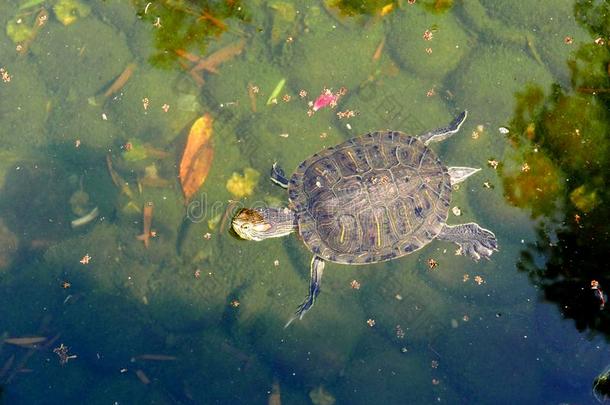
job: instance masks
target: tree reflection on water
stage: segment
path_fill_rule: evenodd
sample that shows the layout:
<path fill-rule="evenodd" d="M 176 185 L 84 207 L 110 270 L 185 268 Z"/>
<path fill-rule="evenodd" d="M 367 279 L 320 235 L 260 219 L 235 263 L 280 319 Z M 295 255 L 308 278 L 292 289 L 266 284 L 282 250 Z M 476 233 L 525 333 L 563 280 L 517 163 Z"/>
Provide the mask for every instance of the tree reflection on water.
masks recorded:
<path fill-rule="evenodd" d="M 608 137 L 610 118 L 610 54 L 607 41 L 610 35 L 610 6 L 607 2 L 578 0 L 575 8 L 576 18 L 594 35 L 591 43 L 580 46 L 568 62 L 571 73 L 571 87 L 565 89 L 556 84 L 549 93 L 538 87 L 529 87 L 517 95 L 518 104 L 511 125 L 510 141 L 514 147 L 512 157 L 501 169 L 506 198 L 511 204 L 530 209 L 533 217 L 539 220 L 537 241 L 522 252 L 519 266 L 543 291 L 546 299 L 556 303 L 564 316 L 573 319 L 578 330 L 595 330 L 610 336 L 610 317 L 602 289 L 610 289 L 610 275 L 605 261 L 610 239 L 609 180 L 610 141 Z"/>

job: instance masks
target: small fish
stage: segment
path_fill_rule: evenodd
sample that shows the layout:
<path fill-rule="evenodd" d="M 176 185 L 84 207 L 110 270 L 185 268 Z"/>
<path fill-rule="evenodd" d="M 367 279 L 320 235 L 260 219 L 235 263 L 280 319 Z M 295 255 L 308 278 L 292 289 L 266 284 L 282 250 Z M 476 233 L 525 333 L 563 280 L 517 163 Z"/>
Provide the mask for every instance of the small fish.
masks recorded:
<path fill-rule="evenodd" d="M 116 79 L 109 88 L 105 91 L 103 95 L 104 99 L 109 97 L 116 93 L 123 88 L 133 73 L 136 67 L 136 63 L 130 63 L 124 70 Z"/>
<path fill-rule="evenodd" d="M 141 360 L 160 361 L 173 361 L 177 360 L 177 357 L 169 355 L 157 354 L 143 354 L 136 357 L 134 358 L 137 360 Z"/>
<path fill-rule="evenodd" d="M 338 99 L 339 99 L 339 95 L 333 94 L 331 90 L 325 89 L 319 97 L 315 101 L 313 107 L 313 111 L 317 111 L 321 108 L 328 106 L 332 106 L 336 104 Z"/>
<path fill-rule="evenodd" d="M 146 248 L 149 246 L 149 241 L 151 233 L 151 227 L 153 211 L 153 202 L 149 202 L 145 204 L 143 212 L 143 233 L 137 237 L 139 240 L 143 241 Z"/>
<path fill-rule="evenodd" d="M 135 371 L 135 373 L 138 378 L 143 384 L 147 385 L 151 383 L 150 379 L 147 376 L 141 369 L 139 369 Z"/>
<path fill-rule="evenodd" d="M 8 338 L 4 340 L 5 343 L 20 346 L 29 346 L 40 343 L 44 342 L 48 339 L 45 337 L 22 337 L 18 338 Z"/>
<path fill-rule="evenodd" d="M 190 70 L 193 72 L 198 72 L 202 70 L 206 70 L 211 73 L 218 73 L 218 66 L 223 63 L 241 54 L 245 46 L 245 40 L 240 40 L 216 51 L 211 54 L 204 59 L 202 59 Z"/>

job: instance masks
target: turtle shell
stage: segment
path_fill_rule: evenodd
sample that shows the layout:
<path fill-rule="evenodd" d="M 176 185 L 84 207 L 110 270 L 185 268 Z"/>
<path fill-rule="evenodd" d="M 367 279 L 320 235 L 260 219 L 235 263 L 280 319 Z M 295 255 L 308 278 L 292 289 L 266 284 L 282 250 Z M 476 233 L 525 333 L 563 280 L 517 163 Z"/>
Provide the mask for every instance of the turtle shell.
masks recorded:
<path fill-rule="evenodd" d="M 291 178 L 288 189 L 290 201 L 297 214 L 300 235 L 308 248 L 321 258 L 338 263 L 359 264 L 385 261 L 412 253 L 432 241 L 440 232 L 447 218 L 451 197 L 451 186 L 448 171 L 434 152 L 418 139 L 400 132 L 375 132 L 354 138 L 316 154 L 301 163 Z"/>

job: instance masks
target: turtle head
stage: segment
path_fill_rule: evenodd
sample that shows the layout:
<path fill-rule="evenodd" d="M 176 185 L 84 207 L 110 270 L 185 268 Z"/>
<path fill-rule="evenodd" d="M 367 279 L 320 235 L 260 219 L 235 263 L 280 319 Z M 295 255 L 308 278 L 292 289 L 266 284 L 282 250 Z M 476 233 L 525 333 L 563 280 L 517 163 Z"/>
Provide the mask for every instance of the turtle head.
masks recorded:
<path fill-rule="evenodd" d="M 258 241 L 269 238 L 285 236 L 296 230 L 297 226 L 295 212 L 287 208 L 258 208 L 254 209 L 244 208 L 239 211 L 232 220 L 232 228 L 242 239 Z"/>

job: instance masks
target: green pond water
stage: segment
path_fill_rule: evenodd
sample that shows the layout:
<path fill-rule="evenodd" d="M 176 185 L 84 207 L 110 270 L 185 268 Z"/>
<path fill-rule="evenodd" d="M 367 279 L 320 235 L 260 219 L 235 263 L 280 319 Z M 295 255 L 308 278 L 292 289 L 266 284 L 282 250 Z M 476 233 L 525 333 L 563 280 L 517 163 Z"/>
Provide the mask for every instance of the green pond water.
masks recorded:
<path fill-rule="evenodd" d="M 609 247 L 610 73 L 610 5 L 596 0 L 525 1 L 467 0 L 366 1 L 196 0 L 119 1 L 49 0 L 0 0 L 0 401 L 9 404 L 330 404 L 584 404 L 608 402 L 610 319 L 602 293 L 610 281 L 605 255 Z M 287 205 L 287 193 L 268 180 L 270 165 L 279 161 L 289 174 L 311 154 L 370 131 L 392 129 L 415 135 L 445 125 L 463 109 L 470 113 L 458 134 L 432 146 L 446 165 L 482 168 L 453 191 L 448 224 L 475 222 L 496 233 L 500 250 L 479 263 L 455 254 L 456 245 L 437 241 L 401 259 L 358 267 L 327 263 L 320 297 L 303 319 L 283 328 L 308 292 L 311 253 L 296 235 L 257 242 L 240 240 L 230 232 L 230 219 L 239 207 Z M 180 163 L 192 124 L 207 113 L 213 130 L 202 165 L 210 167 L 206 180 L 186 205 L 179 177 Z M 347 90 L 335 106 L 307 113 L 324 88 Z M 136 238 L 143 230 L 143 208 L 151 201 L 154 206 L 149 248 Z"/>

